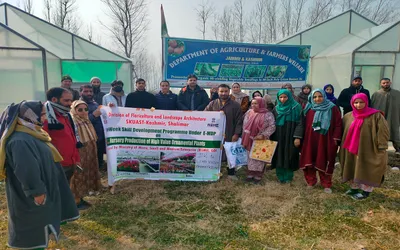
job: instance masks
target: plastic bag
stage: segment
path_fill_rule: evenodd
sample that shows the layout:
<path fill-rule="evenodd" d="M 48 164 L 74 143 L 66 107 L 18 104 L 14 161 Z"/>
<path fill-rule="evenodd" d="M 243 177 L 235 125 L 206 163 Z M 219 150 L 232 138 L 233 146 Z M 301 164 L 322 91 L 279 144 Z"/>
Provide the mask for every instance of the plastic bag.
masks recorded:
<path fill-rule="evenodd" d="M 239 138 L 238 141 L 234 142 L 225 142 L 224 145 L 226 155 L 229 168 L 237 168 L 244 165 L 247 165 L 248 157 L 246 149 L 241 145 L 241 138 Z"/>

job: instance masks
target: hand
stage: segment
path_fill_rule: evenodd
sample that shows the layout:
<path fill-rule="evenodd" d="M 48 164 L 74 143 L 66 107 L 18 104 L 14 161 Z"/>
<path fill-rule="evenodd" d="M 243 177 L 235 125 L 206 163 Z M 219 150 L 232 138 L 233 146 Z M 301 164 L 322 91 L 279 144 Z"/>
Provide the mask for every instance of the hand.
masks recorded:
<path fill-rule="evenodd" d="M 233 134 L 232 141 L 233 142 L 234 142 L 238 141 L 239 137 L 239 136 L 235 134 L 234 136 Z"/>
<path fill-rule="evenodd" d="M 263 140 L 264 138 L 264 136 L 262 135 L 258 135 L 253 138 L 255 140 Z"/>
<path fill-rule="evenodd" d="M 108 103 L 108 107 L 115 107 L 115 104 L 113 103 Z"/>
<path fill-rule="evenodd" d="M 93 112 L 93 114 L 95 117 L 99 117 L 101 115 L 100 106 Z"/>
<path fill-rule="evenodd" d="M 301 142 L 300 143 L 300 139 L 296 138 L 294 141 L 294 145 L 295 147 L 299 147 Z"/>
<path fill-rule="evenodd" d="M 39 205 L 43 205 L 45 201 L 46 196 L 47 195 L 43 194 L 42 195 L 34 197 L 35 203 Z"/>

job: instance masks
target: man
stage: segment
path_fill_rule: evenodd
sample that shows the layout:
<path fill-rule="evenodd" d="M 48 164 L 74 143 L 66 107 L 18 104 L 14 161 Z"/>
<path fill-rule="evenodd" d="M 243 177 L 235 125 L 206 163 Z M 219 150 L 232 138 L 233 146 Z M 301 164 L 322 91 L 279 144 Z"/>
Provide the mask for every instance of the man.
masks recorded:
<path fill-rule="evenodd" d="M 71 88 L 72 84 L 72 78 L 68 75 L 66 75 L 62 77 L 61 82 L 61 87 L 66 89 L 70 91 L 71 92 L 73 96 L 73 100 L 71 101 L 79 100 L 80 96 L 78 91 Z"/>
<path fill-rule="evenodd" d="M 167 110 L 177 110 L 177 95 L 171 92 L 170 89 L 170 83 L 166 80 L 160 82 L 160 89 L 159 93 L 155 95 L 156 101 L 156 109 Z"/>
<path fill-rule="evenodd" d="M 70 182 L 76 166 L 80 166 L 80 158 L 78 148 L 82 145 L 78 143 L 75 132 L 75 127 L 69 113 L 72 102 L 72 94 L 69 90 L 62 88 L 56 87 L 48 90 L 46 94 L 48 100 L 45 105 L 46 111 L 46 119 L 43 124 L 43 129 L 49 134 L 52 139 L 52 143 L 57 149 L 63 157 L 61 164 L 64 170 L 66 178 Z"/>
<path fill-rule="evenodd" d="M 156 99 L 154 95 L 146 91 L 146 83 L 144 79 L 140 78 L 136 81 L 136 91 L 129 94 L 128 95 L 126 101 L 125 107 L 136 108 L 143 108 L 148 109 L 157 107 L 156 106 Z"/>
<path fill-rule="evenodd" d="M 103 97 L 105 94 L 104 92 L 101 92 L 101 82 L 100 78 L 96 77 L 92 77 L 90 81 L 91 84 L 93 88 L 93 98 L 96 103 L 100 105 L 102 105 L 102 101 Z"/>
<path fill-rule="evenodd" d="M 390 138 L 396 151 L 396 154 L 400 154 L 400 135 L 399 131 L 400 127 L 400 91 L 391 88 L 392 81 L 388 78 L 383 78 L 380 82 L 381 89 L 376 92 L 372 95 L 371 106 L 383 112 L 386 119 L 388 123 L 390 131 Z M 399 170 L 399 166 L 393 166 L 391 170 Z"/>
<path fill-rule="evenodd" d="M 125 107 L 126 99 L 127 98 L 123 90 L 124 83 L 122 81 L 118 80 L 114 80 L 111 84 L 111 88 L 109 94 L 107 94 L 103 96 L 102 105 L 108 106 L 111 107 Z"/>
<path fill-rule="evenodd" d="M 89 119 L 94 127 L 98 138 L 97 143 L 97 155 L 99 164 L 99 168 L 102 168 L 103 164 L 103 158 L 105 151 L 105 141 L 104 130 L 102 122 L 100 116 L 101 116 L 100 105 L 94 100 L 93 89 L 92 85 L 84 85 L 80 87 L 80 91 L 81 99 L 82 100 L 87 103 L 88 107 L 88 111 Z"/>
<path fill-rule="evenodd" d="M 196 75 L 191 74 L 187 78 L 187 86 L 181 89 L 179 94 L 178 97 L 178 109 L 181 110 L 188 110 L 203 111 L 208 104 L 209 104 L 210 100 L 205 90 L 197 85 L 197 81 L 198 79 Z"/>
<path fill-rule="evenodd" d="M 218 88 L 218 92 L 219 98 L 213 101 L 211 101 L 205 109 L 205 111 L 223 111 L 226 117 L 225 141 L 230 142 L 236 142 L 242 133 L 242 129 L 243 121 L 242 112 L 240 104 L 235 101 L 231 100 L 230 95 L 230 87 L 225 84 L 221 84 Z M 230 169 L 228 168 L 228 178 L 235 180 L 238 178 L 235 175 L 235 168 Z M 223 161 L 226 161 L 226 156 L 223 152 Z"/>
<path fill-rule="evenodd" d="M 47 249 L 50 233 L 54 234 L 57 241 L 60 233 L 60 224 L 64 221 L 71 221 L 79 218 L 79 214 L 61 166 L 58 162 L 62 161 L 62 157 L 54 146 L 50 143 L 51 138 L 41 127 L 40 117 L 43 112 L 43 104 L 39 101 L 24 101 L 18 104 L 11 104 L 2 114 L 0 120 L 0 135 L 1 139 L 0 158 L 0 181 L 6 178 L 6 191 L 8 210 L 8 247 L 23 249 Z"/>
<path fill-rule="evenodd" d="M 337 105 L 343 108 L 344 113 L 343 116 L 347 113 L 352 111 L 352 108 L 350 102 L 352 96 L 358 93 L 363 93 L 367 95 L 369 103 L 370 106 L 371 104 L 370 95 L 369 91 L 362 86 L 362 79 L 359 75 L 353 79 L 352 83 L 349 88 L 343 89 L 339 96 L 337 101 Z"/>

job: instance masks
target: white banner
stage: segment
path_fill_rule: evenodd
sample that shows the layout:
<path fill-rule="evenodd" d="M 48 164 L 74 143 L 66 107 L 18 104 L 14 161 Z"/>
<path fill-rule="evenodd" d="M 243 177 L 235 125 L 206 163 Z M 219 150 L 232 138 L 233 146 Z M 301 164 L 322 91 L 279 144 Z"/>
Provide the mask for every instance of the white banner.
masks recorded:
<path fill-rule="evenodd" d="M 103 106 L 101 110 L 102 114 L 101 118 L 103 123 L 107 145 L 108 185 L 113 185 L 115 181 L 123 179 L 175 180 L 186 181 L 215 181 L 219 179 L 222 153 L 221 146 L 223 140 L 225 128 L 225 116 L 223 112 L 177 111 L 156 110 L 129 108 L 112 108 Z"/>

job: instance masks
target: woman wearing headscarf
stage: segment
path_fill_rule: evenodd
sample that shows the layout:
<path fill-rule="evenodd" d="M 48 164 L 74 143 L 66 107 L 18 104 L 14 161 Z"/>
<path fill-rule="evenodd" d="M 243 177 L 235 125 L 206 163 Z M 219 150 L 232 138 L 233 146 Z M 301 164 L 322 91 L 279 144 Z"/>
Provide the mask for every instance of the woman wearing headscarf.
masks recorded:
<path fill-rule="evenodd" d="M 252 94 L 252 99 L 254 99 L 256 97 L 263 97 L 262 93 L 261 92 L 257 90 L 258 91 L 254 91 Z"/>
<path fill-rule="evenodd" d="M 328 84 L 326 85 L 325 85 L 323 89 L 324 89 L 325 93 L 326 93 L 327 99 L 336 105 L 337 99 L 334 95 L 334 89 L 333 85 L 329 84 Z"/>
<path fill-rule="evenodd" d="M 243 129 L 242 136 L 242 144 L 247 151 L 250 156 L 250 151 L 254 140 L 267 140 L 275 131 L 275 120 L 273 115 L 266 107 L 264 99 L 260 97 L 257 97 L 252 100 L 251 105 L 251 109 L 247 111 L 244 117 Z M 249 158 L 248 159 L 247 181 L 253 181 L 257 184 L 261 181 L 264 171 L 265 162 Z"/>
<path fill-rule="evenodd" d="M 274 113 L 276 121 L 276 130 L 272 137 L 273 140 L 278 142 L 272 161 L 272 168 L 276 168 L 276 173 L 278 178 L 281 183 L 288 183 L 292 181 L 294 176 L 293 172 L 299 168 L 299 154 L 300 138 L 302 137 L 301 120 L 302 108 L 300 104 L 294 100 L 291 91 L 282 88 L 277 95 L 277 105 L 275 108 Z"/>
<path fill-rule="evenodd" d="M 239 83 L 233 83 L 232 85 L 232 89 L 231 93 L 230 98 L 240 104 L 241 106 L 242 113 L 245 114 L 247 111 L 249 107 L 249 96 L 243 92 L 241 91 L 241 87 Z"/>
<path fill-rule="evenodd" d="M 275 106 L 272 101 L 272 99 L 270 95 L 266 94 L 265 94 L 263 98 L 265 102 L 267 109 L 272 112 L 274 110 Z"/>
<path fill-rule="evenodd" d="M 290 91 L 294 100 L 299 103 L 300 103 L 299 97 L 295 95 L 294 90 L 292 84 L 288 83 L 284 84 L 283 84 L 281 88 L 284 89 L 286 89 Z"/>
<path fill-rule="evenodd" d="M 351 104 L 353 111 L 346 114 L 343 118 L 344 134 L 343 132 L 342 143 L 339 157 L 342 168 L 342 182 L 350 182 L 350 189 L 346 193 L 356 200 L 362 200 L 368 198 L 374 187 L 379 187 L 384 179 L 383 177 L 387 167 L 387 156 L 386 149 L 388 148 L 389 132 L 388 124 L 380 111 L 369 107 L 368 98 L 366 94 L 360 93 L 353 96 L 351 100 Z"/>
<path fill-rule="evenodd" d="M 67 221 L 79 219 L 79 214 L 66 178 L 60 163 L 63 159 L 59 152 L 51 143 L 51 139 L 47 132 L 42 129 L 41 117 L 45 112 L 41 101 L 24 101 L 18 104 L 10 104 L 0 117 L 0 181 L 5 178 L 8 210 L 8 247 L 23 249 L 43 249 L 48 246 L 49 234 L 54 234 L 56 241 L 59 241 L 60 225 Z"/>
<path fill-rule="evenodd" d="M 304 131 L 300 161 L 300 169 L 302 169 L 304 173 L 305 179 L 309 188 L 314 187 L 317 183 L 317 171 L 322 186 L 324 187 L 324 192 L 328 193 L 332 193 L 331 187 L 332 185 L 332 176 L 338 147 L 340 144 L 342 133 L 342 123 L 341 114 L 339 108 L 327 99 L 325 92 L 321 89 L 316 89 L 310 94 L 308 103 L 304 111 L 303 127 Z"/>
<path fill-rule="evenodd" d="M 310 84 L 306 84 L 302 86 L 301 91 L 298 96 L 299 101 L 302 106 L 303 110 L 304 109 L 308 102 L 308 98 L 312 90 L 312 86 Z"/>
<path fill-rule="evenodd" d="M 96 132 L 88 117 L 88 106 L 83 100 L 73 101 L 71 108 L 71 114 L 75 124 L 80 140 L 84 147 L 79 148 L 79 152 L 81 159 L 81 169 L 77 168 L 75 171 L 71 180 L 71 189 L 75 197 L 75 201 L 77 204 L 79 210 L 90 206 L 87 202 L 82 199 L 91 192 L 98 193 L 100 189 L 100 178 L 98 166 L 97 149 L 97 143 L 96 145 L 97 137 Z"/>

